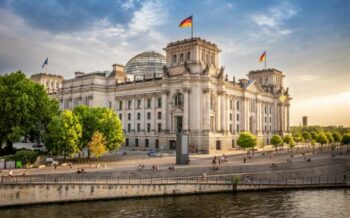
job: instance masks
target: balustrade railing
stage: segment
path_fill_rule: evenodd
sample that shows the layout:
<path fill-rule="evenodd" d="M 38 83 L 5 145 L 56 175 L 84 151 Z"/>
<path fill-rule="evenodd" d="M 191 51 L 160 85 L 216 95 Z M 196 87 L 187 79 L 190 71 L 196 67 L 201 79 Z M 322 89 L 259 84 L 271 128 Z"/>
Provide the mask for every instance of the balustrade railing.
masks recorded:
<path fill-rule="evenodd" d="M 0 176 L 0 185 L 5 184 L 136 184 L 134 185 L 143 184 L 230 184 L 253 185 L 289 185 L 287 186 L 298 185 L 344 184 L 348 182 L 344 176 L 320 176 L 296 178 L 255 178 L 247 176 L 225 175 L 202 176 L 161 178 L 134 178 L 128 177 L 128 178 L 104 176 L 94 176 L 83 174 L 79 174 L 81 175 L 65 176 L 46 175 L 44 176 L 12 176 L 14 177 L 4 176 Z"/>

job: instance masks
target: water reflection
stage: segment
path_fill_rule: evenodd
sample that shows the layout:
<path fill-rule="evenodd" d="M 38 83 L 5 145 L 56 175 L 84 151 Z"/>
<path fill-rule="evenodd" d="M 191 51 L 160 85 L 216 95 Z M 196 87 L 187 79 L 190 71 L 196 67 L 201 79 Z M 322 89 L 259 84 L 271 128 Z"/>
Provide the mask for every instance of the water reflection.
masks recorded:
<path fill-rule="evenodd" d="M 191 196 L 167 197 L 147 198 L 84 202 L 30 206 L 5 209 L 0 209 L 1 218 L 34 217 L 46 217 L 50 218 L 55 217 L 69 218 L 82 217 L 107 218 L 118 217 L 172 217 L 176 218 L 185 217 L 279 217 L 350 217 L 350 192 L 346 189 L 329 189 L 327 190 L 303 190 L 279 191 L 251 192 L 232 194 L 214 194 Z"/>

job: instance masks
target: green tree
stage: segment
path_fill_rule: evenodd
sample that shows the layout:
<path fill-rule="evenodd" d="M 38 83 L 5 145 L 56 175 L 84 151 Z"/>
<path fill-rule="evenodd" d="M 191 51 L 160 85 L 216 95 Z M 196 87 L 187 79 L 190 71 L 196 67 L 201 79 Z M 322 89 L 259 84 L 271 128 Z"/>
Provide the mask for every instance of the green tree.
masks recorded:
<path fill-rule="evenodd" d="M 338 131 L 334 131 L 332 134 L 332 136 L 334 140 L 335 143 L 339 143 L 340 142 L 342 137 L 340 133 Z"/>
<path fill-rule="evenodd" d="M 311 142 L 312 138 L 310 133 L 306 131 L 305 130 L 302 134 L 303 137 L 305 142 L 308 144 Z"/>
<path fill-rule="evenodd" d="M 237 141 L 237 144 L 241 147 L 247 149 L 247 157 L 248 155 L 249 149 L 250 149 L 254 148 L 257 144 L 257 139 L 254 135 L 247 131 L 243 132 L 241 132 Z"/>
<path fill-rule="evenodd" d="M 64 153 L 64 162 L 67 155 L 72 155 L 80 151 L 79 146 L 79 140 L 82 134 L 82 128 L 77 117 L 75 116 L 73 112 L 69 110 L 65 110 L 59 116 L 55 116 L 49 124 L 48 126 L 48 130 L 44 138 L 47 149 L 54 154 L 59 154 Z"/>
<path fill-rule="evenodd" d="M 106 139 L 106 144 L 107 150 L 115 150 L 120 148 L 122 143 L 124 143 L 125 139 L 120 119 L 114 111 L 108 108 L 92 108 L 85 106 L 79 106 L 74 109 L 74 113 L 76 114 L 82 125 L 83 131 L 81 142 L 79 146 L 80 148 L 84 148 L 90 140 L 94 132 L 98 131 L 103 134 Z"/>
<path fill-rule="evenodd" d="M 292 136 L 290 134 L 286 134 L 288 135 L 285 135 L 283 139 L 284 143 L 286 143 L 290 149 L 293 149 L 295 145 L 295 143 Z"/>
<path fill-rule="evenodd" d="M 9 151 L 12 150 L 13 142 L 19 140 L 21 136 L 28 136 L 30 135 L 40 141 L 41 136 L 45 130 L 53 115 L 58 113 L 58 105 L 57 101 L 50 99 L 45 91 L 43 86 L 36 83 L 26 78 L 24 74 L 19 71 L 18 72 L 7 74 L 3 76 L 0 76 L 0 125 L 0 147 L 4 141 Z"/>
<path fill-rule="evenodd" d="M 346 145 L 347 147 L 347 151 L 349 151 L 350 137 L 350 133 L 347 133 L 343 135 L 341 141 L 341 143 Z"/>
<path fill-rule="evenodd" d="M 279 145 L 280 147 L 283 143 L 283 140 L 281 136 L 277 134 L 274 134 L 271 139 L 271 144 L 275 147 L 276 151 L 277 154 L 277 149 Z"/>
<path fill-rule="evenodd" d="M 93 154 L 96 158 L 98 158 L 107 151 L 106 146 L 106 139 L 103 135 L 103 134 L 97 131 L 93 133 L 91 140 L 88 144 L 87 146 L 89 150 L 89 153 Z"/>
<path fill-rule="evenodd" d="M 319 133 L 317 138 L 316 140 L 321 146 L 321 152 L 322 150 L 324 145 L 327 144 L 328 144 L 328 140 L 326 135 L 322 132 L 320 133 Z"/>
<path fill-rule="evenodd" d="M 318 133 L 315 131 L 313 131 L 309 134 L 311 134 L 312 139 L 316 141 L 318 136 Z"/>
<path fill-rule="evenodd" d="M 293 140 L 298 143 L 305 141 L 304 140 L 304 139 L 301 133 L 299 132 L 295 133 L 295 135 L 293 136 Z"/>

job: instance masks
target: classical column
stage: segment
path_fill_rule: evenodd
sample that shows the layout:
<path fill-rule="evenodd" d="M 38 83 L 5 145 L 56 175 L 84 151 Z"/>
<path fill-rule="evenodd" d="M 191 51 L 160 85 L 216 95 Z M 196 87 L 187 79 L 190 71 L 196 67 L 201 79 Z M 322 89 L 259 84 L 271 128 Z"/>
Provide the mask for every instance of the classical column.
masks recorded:
<path fill-rule="evenodd" d="M 189 129 L 189 95 L 190 89 L 188 88 L 183 88 L 184 98 L 184 105 L 183 122 L 183 130 L 188 131 Z"/>
<path fill-rule="evenodd" d="M 162 115 L 162 131 L 166 131 L 167 129 L 169 130 L 168 124 L 167 119 L 168 121 L 168 116 L 169 116 L 171 115 L 167 113 L 167 97 L 169 92 L 166 90 L 162 90 L 162 103 L 161 107 Z"/>
<path fill-rule="evenodd" d="M 221 103 L 220 110 L 221 124 L 220 122 L 221 126 L 220 129 L 221 131 L 225 131 L 226 130 L 225 125 L 226 127 L 226 113 L 225 109 L 226 101 L 225 92 L 222 92 L 218 93 L 220 96 Z"/>
<path fill-rule="evenodd" d="M 287 104 L 287 132 L 290 132 L 290 104 Z"/>
<path fill-rule="evenodd" d="M 204 111 L 205 111 L 203 115 L 204 119 L 204 127 L 201 129 L 210 131 L 210 90 L 209 88 L 206 88 L 202 89 L 205 100 Z"/>

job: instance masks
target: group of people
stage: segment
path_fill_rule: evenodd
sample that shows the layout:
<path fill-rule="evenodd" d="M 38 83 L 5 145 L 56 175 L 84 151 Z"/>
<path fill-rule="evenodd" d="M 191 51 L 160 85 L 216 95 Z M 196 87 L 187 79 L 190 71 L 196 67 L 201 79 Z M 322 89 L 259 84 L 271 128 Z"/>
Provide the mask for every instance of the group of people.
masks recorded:
<path fill-rule="evenodd" d="M 221 157 L 214 156 L 213 160 L 212 161 L 213 166 L 213 170 L 219 170 L 219 165 L 220 167 L 221 163 L 227 162 L 227 157 L 224 153 Z"/>
<path fill-rule="evenodd" d="M 157 171 L 158 171 L 159 167 L 158 169 L 158 165 L 152 165 L 152 170 Z"/>
<path fill-rule="evenodd" d="M 145 167 L 145 165 L 143 164 L 139 164 L 138 166 L 138 170 L 144 169 Z"/>
<path fill-rule="evenodd" d="M 174 166 L 169 166 L 169 169 L 168 167 L 169 171 L 175 171 L 175 166 L 173 165 Z"/>
<path fill-rule="evenodd" d="M 85 168 L 80 168 L 82 169 L 78 168 L 77 171 L 78 174 L 82 173 L 86 173 L 87 172 L 83 169 Z"/>

